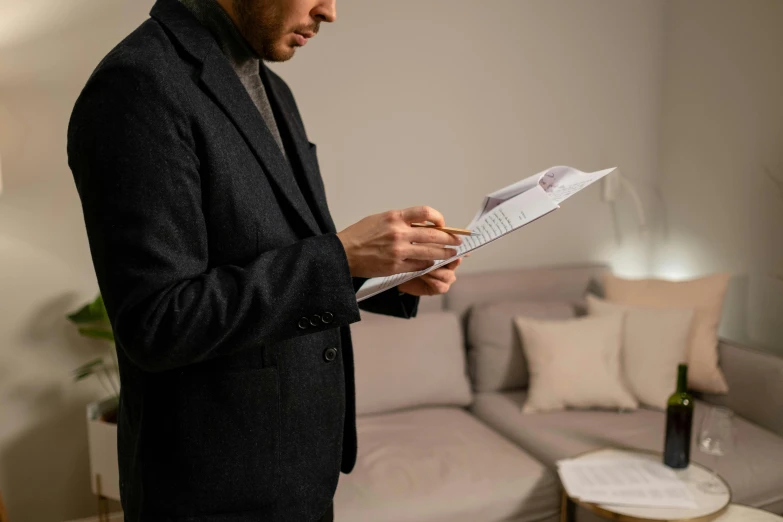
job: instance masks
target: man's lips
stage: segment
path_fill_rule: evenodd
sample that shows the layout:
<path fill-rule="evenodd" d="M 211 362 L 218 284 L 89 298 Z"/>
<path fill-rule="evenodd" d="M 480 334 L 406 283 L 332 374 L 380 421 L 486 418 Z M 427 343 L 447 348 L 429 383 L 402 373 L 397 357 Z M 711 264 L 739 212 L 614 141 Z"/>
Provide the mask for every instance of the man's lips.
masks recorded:
<path fill-rule="evenodd" d="M 312 38 L 316 34 L 313 32 L 295 32 L 294 35 L 296 42 L 298 46 L 303 46 L 307 43 L 308 39 Z"/>

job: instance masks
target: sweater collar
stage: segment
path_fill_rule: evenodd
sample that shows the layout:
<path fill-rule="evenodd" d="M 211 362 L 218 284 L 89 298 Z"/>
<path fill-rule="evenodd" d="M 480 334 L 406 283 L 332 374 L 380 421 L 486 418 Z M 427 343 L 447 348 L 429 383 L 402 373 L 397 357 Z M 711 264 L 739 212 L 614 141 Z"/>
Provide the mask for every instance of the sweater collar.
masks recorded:
<path fill-rule="evenodd" d="M 223 53 L 227 58 L 236 72 L 241 77 L 259 73 L 260 61 L 258 57 L 241 34 L 228 14 L 216 0 L 179 0 L 194 16 L 216 39 Z"/>

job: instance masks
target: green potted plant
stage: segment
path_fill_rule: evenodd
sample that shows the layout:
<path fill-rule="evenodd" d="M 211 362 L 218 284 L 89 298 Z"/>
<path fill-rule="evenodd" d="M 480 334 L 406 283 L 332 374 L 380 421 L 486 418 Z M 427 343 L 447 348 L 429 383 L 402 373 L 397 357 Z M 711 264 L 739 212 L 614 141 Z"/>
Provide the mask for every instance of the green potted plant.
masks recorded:
<path fill-rule="evenodd" d="M 95 494 L 101 497 L 119 500 L 119 477 L 117 451 L 117 418 L 120 384 L 118 374 L 113 332 L 102 297 L 98 295 L 96 299 L 66 317 L 76 325 L 80 334 L 89 338 L 106 341 L 109 354 L 107 363 L 105 358 L 96 358 L 74 370 L 74 380 L 80 381 L 90 377 L 97 379 L 108 393 L 106 399 L 87 404 L 87 427 L 92 489 Z"/>

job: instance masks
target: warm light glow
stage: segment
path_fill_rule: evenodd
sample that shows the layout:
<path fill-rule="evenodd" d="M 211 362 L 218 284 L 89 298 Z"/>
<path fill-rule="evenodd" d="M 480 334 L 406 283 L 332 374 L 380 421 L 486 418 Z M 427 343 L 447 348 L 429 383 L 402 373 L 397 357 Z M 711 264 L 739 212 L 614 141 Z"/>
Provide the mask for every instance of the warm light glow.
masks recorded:
<path fill-rule="evenodd" d="M 654 275 L 657 278 L 675 281 L 679 281 L 691 279 L 697 276 L 697 273 L 690 267 L 688 265 L 684 258 L 680 256 L 668 256 L 665 260 L 661 262 L 659 267 L 655 270 Z"/>
<path fill-rule="evenodd" d="M 595 260 L 599 262 L 607 263 L 614 274 L 620 277 L 631 279 L 636 279 L 650 277 L 649 266 L 649 251 L 648 238 L 637 235 L 628 237 L 620 243 L 614 238 L 607 238 L 599 247 L 597 244 Z"/>

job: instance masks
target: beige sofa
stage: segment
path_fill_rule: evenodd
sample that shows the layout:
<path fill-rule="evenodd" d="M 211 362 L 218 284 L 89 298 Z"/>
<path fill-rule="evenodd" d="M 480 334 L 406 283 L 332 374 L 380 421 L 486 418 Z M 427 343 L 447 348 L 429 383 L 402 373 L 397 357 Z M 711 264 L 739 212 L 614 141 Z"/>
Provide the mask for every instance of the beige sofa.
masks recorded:
<path fill-rule="evenodd" d="M 660 451 L 663 439 L 664 413 L 644 408 L 634 412 L 578 411 L 523 415 L 520 410 L 525 398 L 524 359 L 519 348 L 513 351 L 476 349 L 477 339 L 513 334 L 509 315 L 520 307 L 542 316 L 560 316 L 564 309 L 578 311 L 589 286 L 600 292 L 595 283 L 605 267 L 591 265 L 485 274 L 463 275 L 446 298 L 423 299 L 418 318 L 411 321 L 370 315 L 353 327 L 356 363 L 359 458 L 353 474 L 341 476 L 335 498 L 336 521 L 345 522 L 526 522 L 559 520 L 561 488 L 554 469 L 556 460 L 603 447 L 625 447 Z M 720 347 L 721 362 L 731 390 L 727 396 L 702 398 L 727 405 L 737 412 L 737 450 L 723 458 L 718 470 L 732 487 L 733 500 L 783 514 L 783 360 L 724 342 Z M 514 303 L 479 320 L 487 303 Z M 696 427 L 706 407 L 700 399 L 696 411 Z M 708 464 L 694 447 L 692 460 Z"/>

